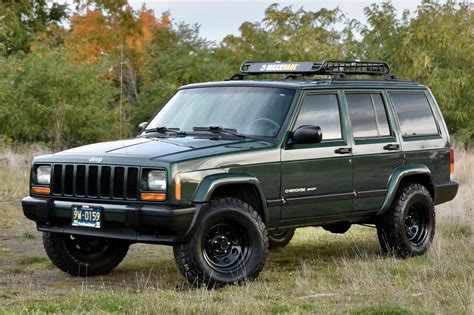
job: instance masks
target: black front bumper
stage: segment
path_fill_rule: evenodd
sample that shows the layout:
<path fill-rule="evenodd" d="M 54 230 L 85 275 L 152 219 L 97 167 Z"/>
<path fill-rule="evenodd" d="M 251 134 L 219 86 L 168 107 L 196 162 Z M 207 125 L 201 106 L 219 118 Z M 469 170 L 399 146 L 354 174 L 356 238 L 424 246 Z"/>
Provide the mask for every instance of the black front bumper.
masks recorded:
<path fill-rule="evenodd" d="M 69 201 L 50 198 L 27 197 L 22 200 L 23 211 L 26 217 L 36 222 L 39 231 L 94 236 L 128 240 L 134 242 L 165 244 L 173 244 L 186 241 L 192 233 L 206 204 L 199 204 L 186 207 L 133 203 L 135 204 L 107 204 L 84 201 Z M 71 211 L 73 205 L 81 205 L 83 204 L 104 208 L 102 227 L 98 229 L 85 227 L 76 227 L 71 225 Z"/>

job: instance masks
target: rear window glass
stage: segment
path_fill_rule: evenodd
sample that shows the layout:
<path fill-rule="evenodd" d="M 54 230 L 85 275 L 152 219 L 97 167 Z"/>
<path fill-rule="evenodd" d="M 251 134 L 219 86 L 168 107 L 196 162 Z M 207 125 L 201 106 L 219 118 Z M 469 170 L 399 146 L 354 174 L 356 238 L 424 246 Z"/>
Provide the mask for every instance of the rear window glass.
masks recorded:
<path fill-rule="evenodd" d="M 357 138 L 369 137 L 390 136 L 390 131 L 385 108 L 381 94 L 377 93 L 348 93 L 346 96 L 348 104 L 354 137 Z"/>
<path fill-rule="evenodd" d="M 426 94 L 400 93 L 391 93 L 392 100 L 400 123 L 401 132 L 403 136 L 428 135 L 438 134 L 438 129 L 429 103 L 425 95 Z"/>

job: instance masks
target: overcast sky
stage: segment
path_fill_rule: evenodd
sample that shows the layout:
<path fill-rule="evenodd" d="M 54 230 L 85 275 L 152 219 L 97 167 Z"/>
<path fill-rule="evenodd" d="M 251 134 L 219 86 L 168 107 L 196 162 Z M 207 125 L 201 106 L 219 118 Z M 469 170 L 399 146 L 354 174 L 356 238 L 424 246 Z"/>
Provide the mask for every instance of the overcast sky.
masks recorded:
<path fill-rule="evenodd" d="M 375 2 L 379 3 L 382 1 L 368 0 L 363 0 L 359 1 L 351 0 L 332 0 L 334 1 L 308 0 L 291 1 L 285 0 L 279 1 L 275 0 L 271 1 L 263 0 L 257 1 L 253 0 L 207 0 L 203 1 L 195 0 L 129 0 L 129 2 L 135 9 L 139 9 L 145 2 L 147 7 L 154 10 L 158 17 L 163 11 L 170 11 L 173 22 L 184 22 L 190 24 L 196 23 L 200 25 L 200 32 L 203 37 L 209 40 L 218 41 L 222 40 L 227 34 L 239 34 L 238 27 L 245 21 L 261 21 L 264 16 L 264 11 L 271 3 L 278 3 L 282 6 L 292 5 L 294 9 L 303 7 L 307 10 L 316 11 L 322 8 L 334 9 L 338 6 L 347 16 L 365 22 L 365 18 L 363 12 L 364 8 Z M 406 9 L 414 11 L 421 0 L 393 0 L 392 2 L 398 11 L 399 15 Z"/>

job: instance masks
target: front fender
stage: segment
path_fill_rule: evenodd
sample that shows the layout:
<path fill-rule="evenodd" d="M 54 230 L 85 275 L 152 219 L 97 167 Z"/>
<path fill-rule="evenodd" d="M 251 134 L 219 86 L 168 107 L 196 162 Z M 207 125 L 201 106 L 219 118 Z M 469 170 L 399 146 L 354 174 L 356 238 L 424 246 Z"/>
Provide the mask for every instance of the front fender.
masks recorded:
<path fill-rule="evenodd" d="M 425 165 L 421 164 L 405 164 L 407 165 L 402 165 L 396 168 L 392 174 L 388 182 L 387 188 L 388 192 L 383 204 L 377 215 L 381 215 L 387 211 L 391 205 L 395 197 L 400 184 L 403 178 L 407 176 L 414 175 L 419 175 L 421 174 L 429 176 L 431 183 L 431 172 L 429 168 Z"/>
<path fill-rule="evenodd" d="M 246 184 L 254 186 L 257 190 L 260 198 L 263 212 L 264 216 L 264 222 L 268 222 L 268 213 L 267 209 L 266 200 L 261 188 L 259 180 L 253 176 L 249 174 L 233 173 L 223 173 L 221 174 L 215 174 L 207 176 L 202 180 L 195 192 L 193 198 L 193 203 L 205 203 L 209 202 L 212 195 L 216 188 L 226 185 L 237 184 Z"/>

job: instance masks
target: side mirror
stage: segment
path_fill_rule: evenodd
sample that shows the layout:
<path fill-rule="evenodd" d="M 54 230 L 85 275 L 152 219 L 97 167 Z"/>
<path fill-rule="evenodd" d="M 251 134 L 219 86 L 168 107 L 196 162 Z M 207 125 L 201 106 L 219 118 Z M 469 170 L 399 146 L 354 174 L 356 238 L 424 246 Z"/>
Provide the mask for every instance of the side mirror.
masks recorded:
<path fill-rule="evenodd" d="M 148 124 L 148 122 L 143 122 L 138 125 L 139 132 L 141 132 L 145 129 Z"/>
<path fill-rule="evenodd" d="M 322 132 L 320 126 L 304 125 L 299 127 L 292 133 L 292 134 L 290 138 L 289 144 L 305 144 L 320 143 L 322 140 Z"/>

